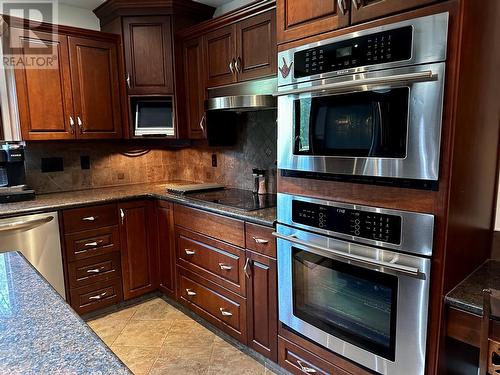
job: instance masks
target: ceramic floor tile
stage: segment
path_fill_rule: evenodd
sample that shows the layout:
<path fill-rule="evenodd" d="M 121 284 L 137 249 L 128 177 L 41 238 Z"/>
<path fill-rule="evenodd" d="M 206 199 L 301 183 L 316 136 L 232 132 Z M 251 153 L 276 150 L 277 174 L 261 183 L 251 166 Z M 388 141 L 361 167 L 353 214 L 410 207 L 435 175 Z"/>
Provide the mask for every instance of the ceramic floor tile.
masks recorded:
<path fill-rule="evenodd" d="M 106 344 L 106 345 L 111 346 L 116 339 L 126 326 L 127 321 L 112 319 L 105 318 L 101 318 L 91 321 L 87 322 L 92 329 Z"/>
<path fill-rule="evenodd" d="M 149 374 L 152 375 L 177 375 L 181 374 L 186 375 L 204 375 L 208 374 L 208 363 L 200 363 L 193 361 L 186 360 L 183 358 L 176 359 L 162 360 L 157 360 L 153 366 Z"/>
<path fill-rule="evenodd" d="M 136 346 L 157 347 L 161 347 L 164 340 L 172 324 L 172 321 L 138 321 L 130 320 L 115 341 L 114 344 L 118 346 Z"/>
<path fill-rule="evenodd" d="M 164 299 L 156 298 L 155 299 L 145 302 L 137 307 L 136 311 L 132 317 L 132 320 L 167 320 L 184 319 L 188 318 L 187 316 L 176 309 L 163 300 Z"/>
<path fill-rule="evenodd" d="M 123 346 L 117 346 L 113 345 L 111 348 L 112 350 L 125 364 L 135 375 L 144 375 L 148 374 L 156 360 L 160 348 L 141 347 Z"/>

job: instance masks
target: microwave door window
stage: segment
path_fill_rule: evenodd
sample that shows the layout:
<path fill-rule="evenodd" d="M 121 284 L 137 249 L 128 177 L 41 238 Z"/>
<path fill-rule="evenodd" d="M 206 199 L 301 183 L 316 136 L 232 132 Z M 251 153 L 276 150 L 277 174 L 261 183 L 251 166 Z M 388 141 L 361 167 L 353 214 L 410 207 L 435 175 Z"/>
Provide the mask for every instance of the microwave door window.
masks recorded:
<path fill-rule="evenodd" d="M 293 272 L 292 276 L 293 290 L 293 313 L 300 319 L 332 335 L 387 359 L 394 360 L 395 356 L 395 334 L 398 280 L 396 276 L 388 275 L 343 263 L 315 254 L 302 250 L 293 248 Z"/>
<path fill-rule="evenodd" d="M 163 102 L 159 101 L 155 102 L 138 103 L 137 106 L 137 129 L 150 129 L 159 128 L 157 129 L 173 128 L 172 115 L 172 102 Z"/>

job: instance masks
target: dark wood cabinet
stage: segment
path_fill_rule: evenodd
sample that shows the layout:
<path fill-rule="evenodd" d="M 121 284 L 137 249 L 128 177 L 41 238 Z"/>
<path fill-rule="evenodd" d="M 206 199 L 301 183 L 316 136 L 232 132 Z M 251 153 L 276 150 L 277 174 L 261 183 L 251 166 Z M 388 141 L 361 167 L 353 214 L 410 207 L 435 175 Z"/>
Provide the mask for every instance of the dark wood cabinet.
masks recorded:
<path fill-rule="evenodd" d="M 118 206 L 119 210 L 120 224 L 121 255 L 124 299 L 128 299 L 139 296 L 157 289 L 158 285 L 157 251 L 155 237 L 156 226 L 153 201 L 135 201 L 133 202 L 123 203 Z"/>
<path fill-rule="evenodd" d="M 40 49 L 40 42 L 46 43 L 52 46 L 56 65 L 52 67 L 43 67 L 39 69 L 26 68 L 18 66 L 14 71 L 16 80 L 19 114 L 23 140 L 48 140 L 73 139 L 75 136 L 73 103 L 69 57 L 68 41 L 67 36 L 58 34 L 38 33 L 34 39 L 27 35 L 28 31 L 22 29 L 12 28 L 10 32 L 14 42 L 18 47 L 14 52 L 23 56 L 34 55 Z"/>
<path fill-rule="evenodd" d="M 70 60 L 73 92 L 77 129 L 77 138 L 84 139 L 121 138 L 121 114 L 118 63 L 118 53 L 116 44 L 104 41 L 81 38 L 69 37 Z"/>
<path fill-rule="evenodd" d="M 236 61 L 236 68 L 238 72 L 238 80 L 243 81 L 273 75 L 277 73 L 276 17 L 276 12 L 273 10 L 241 21 L 236 24 L 236 40 L 237 44 Z"/>
<path fill-rule="evenodd" d="M 170 16 L 145 16 L 143 17 L 123 17 L 123 35 L 126 66 L 126 79 L 128 87 L 128 93 L 132 95 L 149 95 L 174 94 L 173 69 L 172 28 Z"/>
<path fill-rule="evenodd" d="M 352 0 L 351 19 L 351 24 L 359 23 L 378 18 L 410 9 L 436 2 L 437 0 L 407 0 L 403 1 L 397 0 Z"/>
<path fill-rule="evenodd" d="M 277 39 L 278 43 L 283 43 L 330 31 L 344 27 L 349 24 L 349 1 L 344 1 L 345 8 L 340 9 L 338 5 L 343 3 L 336 0 L 309 0 L 305 1 L 287 0 L 277 0 Z"/>
<path fill-rule="evenodd" d="M 164 293 L 175 299 L 175 245 L 173 219 L 173 204 L 168 202 L 158 201 L 156 209 L 157 225 L 158 260 L 159 276 L 159 289 Z"/>
<path fill-rule="evenodd" d="M 210 87 L 220 86 L 231 83 L 236 82 L 237 78 L 235 64 L 236 64 L 235 55 L 236 44 L 235 37 L 234 25 L 228 25 L 206 34 L 204 38 L 206 67 L 207 86 Z"/>
<path fill-rule="evenodd" d="M 276 362 L 277 362 L 277 349 L 278 341 L 277 331 L 278 327 L 277 304 L 277 263 L 276 259 L 270 258 L 248 250 L 247 249 L 246 254 L 248 265 L 246 271 L 248 277 L 247 286 L 247 324 L 248 346 L 265 356 Z"/>
<path fill-rule="evenodd" d="M 206 97 L 205 65 L 203 55 L 203 48 L 202 37 L 196 37 L 183 42 L 182 48 L 183 76 L 183 94 L 185 98 L 183 110 L 184 115 L 184 127 L 187 131 L 187 137 L 191 139 L 200 139 L 205 138 L 204 123 L 204 101 Z"/>

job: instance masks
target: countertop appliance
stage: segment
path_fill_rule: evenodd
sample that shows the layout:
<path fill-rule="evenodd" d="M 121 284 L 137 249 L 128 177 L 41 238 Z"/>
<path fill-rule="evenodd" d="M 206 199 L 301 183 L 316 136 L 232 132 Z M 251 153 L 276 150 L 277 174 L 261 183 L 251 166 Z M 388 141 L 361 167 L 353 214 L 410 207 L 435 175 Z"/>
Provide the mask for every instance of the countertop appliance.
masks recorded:
<path fill-rule="evenodd" d="M 389 179 L 401 183 L 414 181 L 424 188 L 434 188 L 439 176 L 440 150 L 449 14 L 443 13 L 362 30 L 279 52 L 280 73 L 278 77 L 278 169 L 303 177 L 357 179 Z"/>
<path fill-rule="evenodd" d="M 0 203 L 14 202 L 33 199 L 35 198 L 35 194 L 33 190 L 27 188 L 26 184 L 24 158 L 24 147 L 20 144 L 5 144 L 0 147 Z"/>
<path fill-rule="evenodd" d="M 64 299 L 65 297 L 65 289 L 61 246 L 60 242 L 59 231 L 58 216 L 57 212 L 51 212 L 42 214 L 30 215 L 4 219 L 0 219 L 0 252 L 13 251 L 20 251 L 24 256 L 52 286 Z M 0 273 L 2 268 L 0 264 Z"/>
<path fill-rule="evenodd" d="M 192 199 L 214 203 L 246 211 L 253 211 L 266 208 L 275 207 L 276 205 L 276 194 L 255 194 L 251 191 L 241 189 L 227 188 L 228 189 L 210 191 L 197 193 L 191 193 L 186 196 Z"/>
<path fill-rule="evenodd" d="M 285 326 L 332 351 L 354 362 L 378 373 L 387 375 L 414 374 L 423 375 L 425 370 L 429 293 L 434 221 L 433 215 L 424 214 L 348 204 L 283 194 L 278 194 L 278 223 L 276 231 L 278 253 L 279 319 Z"/>

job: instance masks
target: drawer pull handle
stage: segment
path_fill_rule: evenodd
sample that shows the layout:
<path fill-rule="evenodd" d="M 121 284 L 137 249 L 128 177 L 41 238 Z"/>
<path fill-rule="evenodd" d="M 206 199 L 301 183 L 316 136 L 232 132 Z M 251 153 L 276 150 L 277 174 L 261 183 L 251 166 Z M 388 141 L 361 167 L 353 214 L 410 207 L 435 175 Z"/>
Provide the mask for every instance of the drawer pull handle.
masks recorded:
<path fill-rule="evenodd" d="M 269 242 L 269 241 L 264 239 L 253 237 L 252 237 L 254 241 L 258 244 L 268 244 Z"/>
<path fill-rule="evenodd" d="M 98 217 L 96 216 L 90 216 L 88 217 L 83 217 L 82 220 L 84 221 L 95 222 L 93 221 L 97 220 Z"/>
<path fill-rule="evenodd" d="M 95 247 L 101 244 L 102 244 L 103 240 L 98 240 L 100 241 L 95 241 L 87 243 L 85 243 L 84 247 Z"/>
<path fill-rule="evenodd" d="M 195 251 L 194 251 L 190 249 L 185 249 L 186 256 L 187 255 L 195 255 Z"/>
<path fill-rule="evenodd" d="M 227 271 L 232 270 L 232 266 L 226 264 L 220 263 L 219 262 L 219 266 L 221 270 L 225 270 Z"/>
<path fill-rule="evenodd" d="M 197 294 L 196 292 L 191 289 L 187 288 L 189 289 L 186 289 L 186 292 L 188 296 L 196 296 Z"/>
<path fill-rule="evenodd" d="M 103 298 L 103 297 L 107 295 L 107 292 L 104 292 L 98 295 L 89 297 L 89 300 L 99 300 Z"/>
<path fill-rule="evenodd" d="M 221 307 L 220 310 L 220 311 L 222 315 L 222 316 L 226 316 L 228 317 L 234 315 L 229 311 L 228 311 L 225 309 Z"/>
<path fill-rule="evenodd" d="M 303 372 L 308 373 L 315 373 L 317 372 L 314 368 L 308 367 L 304 365 L 303 364 L 300 360 L 297 360 L 297 362 Z"/>
<path fill-rule="evenodd" d="M 93 274 L 100 273 L 103 269 L 104 271 L 104 267 L 98 267 L 100 268 L 93 269 L 89 269 L 85 272 L 90 273 L 95 273 Z"/>

